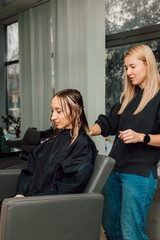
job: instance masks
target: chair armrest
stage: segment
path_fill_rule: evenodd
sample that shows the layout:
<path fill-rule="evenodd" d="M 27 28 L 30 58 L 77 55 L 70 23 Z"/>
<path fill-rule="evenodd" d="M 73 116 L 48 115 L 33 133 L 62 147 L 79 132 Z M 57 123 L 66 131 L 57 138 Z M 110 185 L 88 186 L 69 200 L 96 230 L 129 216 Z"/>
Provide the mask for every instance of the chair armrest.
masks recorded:
<path fill-rule="evenodd" d="M 88 183 L 84 190 L 84 192 L 94 192 L 101 193 L 102 190 L 104 185 L 108 178 L 110 174 L 114 167 L 116 161 L 112 157 L 104 155 L 100 155 L 98 154 L 96 158 L 96 160 L 94 166 L 94 170 Z"/>
<path fill-rule="evenodd" d="M 19 175 L 21 170 L 19 169 L 3 169 L 5 170 L 0 170 L 0 200 L 1 202 L 4 198 L 14 195 L 17 189 L 17 184 Z"/>
<path fill-rule="evenodd" d="M 22 143 L 22 140 L 7 140 L 7 144 L 11 147 L 19 148 Z"/>
<path fill-rule="evenodd" d="M 49 240 L 62 240 L 66 239 L 71 240 L 90 240 L 88 239 L 97 240 L 100 238 L 101 223 L 103 206 L 103 197 L 101 194 L 95 193 L 90 194 L 87 193 L 77 194 L 57 195 L 34 197 L 14 198 L 4 199 L 2 206 L 0 228 L 0 240 L 14 240 L 12 239 L 20 240 L 28 240 L 26 239 L 35 240 L 35 239 L 42 240 L 46 239 Z"/>

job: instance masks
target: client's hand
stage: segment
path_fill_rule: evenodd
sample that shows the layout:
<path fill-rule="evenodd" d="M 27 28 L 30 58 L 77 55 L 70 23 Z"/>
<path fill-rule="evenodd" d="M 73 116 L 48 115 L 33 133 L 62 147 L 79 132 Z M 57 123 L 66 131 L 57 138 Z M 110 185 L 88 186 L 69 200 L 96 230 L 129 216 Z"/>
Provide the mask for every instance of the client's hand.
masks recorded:
<path fill-rule="evenodd" d="M 24 195 L 17 194 L 14 198 L 17 198 L 24 197 Z"/>

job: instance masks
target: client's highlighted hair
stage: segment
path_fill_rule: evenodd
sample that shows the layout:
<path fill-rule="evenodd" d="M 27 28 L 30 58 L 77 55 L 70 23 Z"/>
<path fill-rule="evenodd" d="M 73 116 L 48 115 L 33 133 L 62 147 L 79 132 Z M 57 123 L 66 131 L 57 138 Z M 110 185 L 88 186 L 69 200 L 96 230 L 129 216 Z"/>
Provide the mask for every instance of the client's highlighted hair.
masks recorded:
<path fill-rule="evenodd" d="M 72 126 L 71 134 L 72 140 L 71 138 L 71 143 L 76 139 L 79 133 L 79 129 L 81 128 L 89 135 L 90 135 L 90 131 L 84 110 L 83 99 L 81 94 L 78 90 L 74 89 L 66 89 L 56 93 L 53 97 L 57 96 L 63 112 L 66 118 L 68 119 Z M 67 112 L 67 105 L 69 109 L 69 115 Z"/>

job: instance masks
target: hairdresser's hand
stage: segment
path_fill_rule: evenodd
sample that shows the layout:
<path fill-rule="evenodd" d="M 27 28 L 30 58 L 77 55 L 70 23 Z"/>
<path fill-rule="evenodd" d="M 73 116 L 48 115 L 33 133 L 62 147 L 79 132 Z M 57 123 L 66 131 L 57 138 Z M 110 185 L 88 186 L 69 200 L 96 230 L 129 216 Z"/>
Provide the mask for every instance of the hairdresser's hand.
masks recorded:
<path fill-rule="evenodd" d="M 143 141 L 145 134 L 141 133 L 138 133 L 130 129 L 127 130 L 123 131 L 121 131 L 120 130 L 119 135 L 118 137 L 122 139 L 125 144 L 133 143 L 142 142 L 143 142 Z"/>
<path fill-rule="evenodd" d="M 24 197 L 24 195 L 18 194 L 13 198 L 19 198 Z"/>

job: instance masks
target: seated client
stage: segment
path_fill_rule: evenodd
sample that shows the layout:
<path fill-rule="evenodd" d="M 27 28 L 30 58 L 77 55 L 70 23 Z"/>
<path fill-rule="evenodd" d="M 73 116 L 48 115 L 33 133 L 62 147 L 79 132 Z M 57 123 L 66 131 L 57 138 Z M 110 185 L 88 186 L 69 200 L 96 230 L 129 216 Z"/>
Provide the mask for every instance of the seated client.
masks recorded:
<path fill-rule="evenodd" d="M 52 108 L 51 120 L 53 127 L 53 135 L 45 142 L 39 145 L 33 150 L 29 152 L 28 159 L 28 164 L 27 168 L 22 170 L 19 178 L 17 192 L 15 197 L 46 195 L 59 194 L 82 192 L 92 172 L 95 158 L 97 154 L 97 150 L 94 143 L 89 136 L 90 129 L 89 128 L 84 111 L 83 100 L 79 91 L 74 89 L 67 89 L 61 91 L 54 95 L 51 101 L 51 110 Z"/>

